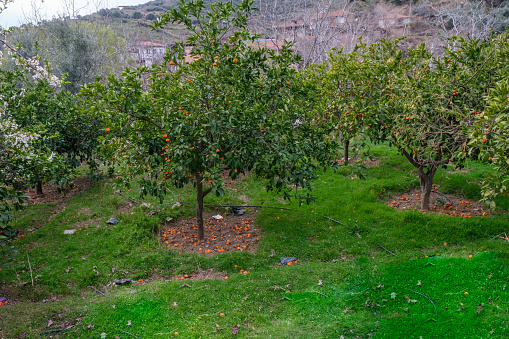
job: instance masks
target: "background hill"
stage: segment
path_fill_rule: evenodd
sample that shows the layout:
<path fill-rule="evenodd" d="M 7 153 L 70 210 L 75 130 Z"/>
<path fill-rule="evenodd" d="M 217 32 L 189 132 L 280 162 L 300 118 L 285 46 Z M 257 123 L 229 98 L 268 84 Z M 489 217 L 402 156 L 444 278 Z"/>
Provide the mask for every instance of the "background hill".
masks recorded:
<path fill-rule="evenodd" d="M 255 6 L 259 9 L 251 19 L 251 28 L 262 35 L 261 44 L 274 49 L 280 48 L 285 40 L 293 42 L 295 51 L 303 56 L 302 67 L 325 60 L 331 48 L 343 48 L 348 51 L 352 49 L 362 36 L 363 42 L 370 43 L 380 39 L 407 36 L 405 43 L 409 46 L 424 43 L 438 55 L 447 38 L 453 35 L 486 38 L 494 32 L 506 31 L 509 21 L 509 1 L 414 1 L 392 0 L 388 1 L 312 0 L 255 0 Z M 150 25 L 170 8 L 177 6 L 178 0 L 154 0 L 138 6 L 123 6 L 100 10 L 90 15 L 73 18 L 64 17 L 48 21 L 27 24 L 15 30 L 9 37 L 9 44 L 22 46 L 25 57 L 33 55 L 35 41 L 39 42 L 39 53 L 53 63 L 56 74 L 68 73 L 75 84 L 86 84 L 96 76 L 104 76 L 111 71 L 118 73 L 127 66 L 144 63 L 148 66 L 161 60 L 165 47 L 171 46 L 176 42 L 185 40 L 186 32 L 180 26 L 169 24 L 165 29 L 151 30 Z M 149 51 L 140 45 L 155 47 L 160 50 Z M 158 54 L 157 58 L 147 59 L 147 53 Z M 79 66 L 86 59 L 86 65 Z M 214 0 L 205 0 L 206 4 Z"/>

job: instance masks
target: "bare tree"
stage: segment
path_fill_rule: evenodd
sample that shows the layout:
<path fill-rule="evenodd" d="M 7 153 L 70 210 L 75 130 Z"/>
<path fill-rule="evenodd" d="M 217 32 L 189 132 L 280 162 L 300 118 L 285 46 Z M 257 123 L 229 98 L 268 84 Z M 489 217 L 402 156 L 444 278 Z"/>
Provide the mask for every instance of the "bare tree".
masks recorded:
<path fill-rule="evenodd" d="M 342 0 L 318 0 L 314 1 L 274 0 L 259 1 L 260 12 L 253 20 L 252 27 L 264 37 L 259 43 L 274 49 L 280 48 L 285 41 L 292 42 L 296 51 L 303 57 L 300 67 L 306 67 L 314 63 L 318 63 L 326 60 L 328 51 L 332 48 L 343 48 L 351 51 L 361 36 L 366 40 L 374 40 L 376 31 L 371 23 L 371 8 L 367 5 L 368 11 L 356 11 L 354 7 L 359 7 L 358 3 Z"/>
<path fill-rule="evenodd" d="M 495 17 L 491 12 L 490 6 L 485 1 L 478 0 L 474 1 L 457 1 L 454 3 L 447 5 L 436 6 L 430 3 L 429 6 L 434 12 L 432 23 L 440 28 L 436 33 L 444 40 L 452 36 L 463 36 L 469 38 L 478 38 L 483 40 L 491 36 L 492 30 L 496 23 Z"/>

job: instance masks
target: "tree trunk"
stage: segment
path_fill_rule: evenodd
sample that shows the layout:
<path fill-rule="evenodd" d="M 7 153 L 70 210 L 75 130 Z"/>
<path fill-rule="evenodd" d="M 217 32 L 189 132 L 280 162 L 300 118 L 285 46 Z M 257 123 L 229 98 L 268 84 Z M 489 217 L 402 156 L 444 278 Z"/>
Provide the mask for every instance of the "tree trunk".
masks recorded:
<path fill-rule="evenodd" d="M 197 194 L 196 214 L 198 230 L 198 238 L 200 241 L 204 239 L 204 235 L 203 212 L 203 204 L 204 196 L 202 180 L 201 176 L 197 173 L 195 175 L 196 180 Z"/>
<path fill-rule="evenodd" d="M 43 195 L 43 187 L 42 180 L 38 180 L 36 186 L 36 191 L 37 195 Z"/>
<path fill-rule="evenodd" d="M 432 188 L 432 178 L 430 181 L 430 178 L 426 175 L 424 175 L 424 177 L 419 176 L 420 183 L 421 189 L 421 210 L 428 210 L 429 208 L 429 200 Z"/>
<path fill-rule="evenodd" d="M 424 167 L 418 167 L 418 171 L 420 184 L 421 188 L 421 210 L 429 210 L 429 202 L 433 184 L 433 179 L 436 172 L 438 168 L 436 165 L 429 165 L 428 171 L 424 172 Z"/>
<path fill-rule="evenodd" d="M 198 172 L 195 172 L 195 176 L 197 192 L 196 209 L 196 215 L 198 230 L 198 238 L 200 241 L 204 239 L 204 228 L 203 215 L 204 199 L 207 195 L 207 194 L 211 192 L 212 188 L 209 188 L 204 191 L 203 188 L 203 175 Z"/>
<path fill-rule="evenodd" d="M 344 164 L 347 165 L 349 164 L 349 139 L 346 139 L 344 142 Z"/>

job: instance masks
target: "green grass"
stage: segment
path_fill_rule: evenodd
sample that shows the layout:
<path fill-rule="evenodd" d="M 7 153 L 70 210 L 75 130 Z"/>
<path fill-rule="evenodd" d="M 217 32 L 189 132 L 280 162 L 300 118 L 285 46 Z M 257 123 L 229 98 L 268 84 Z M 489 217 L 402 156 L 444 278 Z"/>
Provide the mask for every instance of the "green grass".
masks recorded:
<path fill-rule="evenodd" d="M 32 206 L 18 214 L 14 226 L 27 234 L 14 244 L 20 252 L 11 268 L 0 271 L 0 295 L 22 302 L 0 307 L 0 329 L 6 338 L 33 338 L 63 322 L 82 320 L 64 336 L 76 338 L 99 338 L 101 333 L 107 333 L 107 338 L 128 338 L 126 331 L 142 338 L 168 337 L 177 332 L 184 338 L 230 337 L 234 325 L 240 325 L 238 337 L 319 338 L 504 338 L 508 336 L 508 243 L 495 236 L 507 231 L 509 198 L 498 198 L 498 211 L 489 217 L 459 218 L 409 211 L 398 212 L 384 204 L 393 195 L 418 187 L 415 170 L 392 150 L 383 145 L 373 147 L 372 151 L 380 166 L 368 168 L 364 180 L 355 179 L 355 166 L 342 167 L 336 174 L 332 170 L 320 174 L 311 191 L 318 199 L 315 204 L 299 206 L 263 189 L 263 181 L 248 176 L 221 198 L 207 196 L 207 203 L 241 203 L 240 195 L 247 195 L 252 203 L 289 209 L 260 208 L 256 221 L 263 233 L 256 253 L 241 252 L 220 254 L 213 257 L 182 253 L 160 247 L 158 238 L 154 234 L 167 218 L 187 218 L 193 215 L 193 204 L 171 209 L 176 201 L 192 202 L 194 198 L 192 187 L 170 192 L 163 205 L 151 198 L 140 200 L 134 190 L 118 196 L 110 181 L 104 181 L 64 202 L 65 207 L 48 204 Z M 439 171 L 435 181 L 444 193 L 462 195 L 471 200 L 480 198 L 479 180 L 490 170 L 484 164 L 469 163 L 470 172 L 450 173 Z M 195 272 L 200 269 L 227 273 L 229 280 L 184 281 L 191 287 L 182 286 L 183 281 L 170 281 L 172 277 Z M 149 284 L 119 287 L 111 286 L 113 278 L 149 279 Z M 151 204 L 149 208 L 126 209 L 127 197 Z M 295 256 L 300 259 L 296 266 L 278 266 L 280 256 Z M 110 216 L 121 222 L 115 227 L 105 225 Z M 33 277 L 37 279 L 32 287 L 27 255 L 30 259 Z M 93 286 L 109 295 L 105 298 L 88 287 Z M 64 235 L 63 230 L 78 228 L 74 235 Z M 160 213 L 150 216 L 145 212 L 163 208 Z M 437 306 L 437 315 L 430 300 L 412 291 L 428 296 Z M 397 257 L 385 252 L 379 244 L 395 253 Z M 237 273 L 242 269 L 250 271 L 246 276 Z M 341 222 L 329 221 L 324 215 Z M 50 318 L 55 325 L 47 327 Z"/>

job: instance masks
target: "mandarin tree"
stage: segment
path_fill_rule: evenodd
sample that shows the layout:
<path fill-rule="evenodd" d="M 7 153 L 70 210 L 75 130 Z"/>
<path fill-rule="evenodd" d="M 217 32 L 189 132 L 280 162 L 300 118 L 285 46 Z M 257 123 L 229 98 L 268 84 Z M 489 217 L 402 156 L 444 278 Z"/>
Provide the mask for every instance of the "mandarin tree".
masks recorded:
<path fill-rule="evenodd" d="M 505 80 L 500 82 L 490 92 L 486 99 L 487 106 L 481 119 L 476 122 L 472 141 L 479 149 L 479 158 L 492 164 L 497 173 L 490 173 L 484 180 L 482 187 L 483 200 L 489 201 L 491 207 L 495 207 L 494 198 L 498 195 L 502 195 L 507 194 L 509 185 L 509 141 L 507 137 L 509 134 L 509 81 Z"/>
<path fill-rule="evenodd" d="M 100 121 L 83 113 L 75 96 L 69 92 L 61 89 L 63 81 L 50 73 L 50 68 L 47 62 L 37 55 L 31 58 L 23 58 L 16 48 L 6 45 L 14 58 L 14 66 L 1 68 L 0 72 L 4 80 L 0 83 L 0 87 L 3 97 L 3 111 L 23 129 L 37 134 L 39 138 L 32 143 L 30 164 L 25 171 L 24 176 L 28 184 L 36 187 L 38 194 L 43 194 L 43 182 L 52 181 L 61 185 L 72 184 L 70 176 L 73 168 L 78 167 L 82 162 L 87 161 L 92 164 L 95 156 L 100 132 Z"/>
<path fill-rule="evenodd" d="M 191 182 L 196 188 L 196 213 L 199 239 L 203 239 L 203 198 L 212 192 L 218 195 L 224 194 L 225 174 L 234 179 L 240 174 L 248 171 L 267 179 L 267 188 L 286 191 L 290 183 L 306 188 L 320 164 L 327 164 L 329 149 L 335 145 L 325 137 L 324 130 L 313 124 L 309 111 L 294 99 L 300 83 L 293 66 L 300 60 L 287 45 L 277 53 L 263 48 L 255 48 L 253 42 L 259 37 L 247 30 L 248 17 L 252 10 L 253 0 L 244 0 L 235 6 L 230 2 L 216 2 L 207 9 L 202 0 L 180 1 L 178 8 L 164 15 L 153 26 L 158 29 L 171 22 L 185 26 L 191 32 L 185 44 L 193 46 L 192 55 L 186 56 L 183 42 L 173 50 L 168 50 L 163 64 L 150 70 L 144 67 L 126 70 L 121 77 L 110 77 L 105 85 L 99 82 L 83 89 L 82 95 L 96 99 L 96 104 L 93 109 L 104 116 L 111 131 L 104 141 L 106 154 L 125 164 L 125 174 L 120 180 L 126 183 L 139 175 L 143 181 L 143 192 L 163 196 L 170 182 L 178 188 Z"/>
<path fill-rule="evenodd" d="M 379 119 L 385 125 L 393 125 L 389 140 L 408 161 L 417 169 L 421 190 L 421 209 L 427 210 L 434 177 L 439 167 L 454 162 L 461 167 L 466 154 L 470 128 L 484 107 L 483 95 L 496 83 L 498 64 L 508 59 L 496 60 L 503 55 L 498 55 L 494 46 L 495 38 L 482 41 L 457 37 L 452 37 L 443 57 L 435 58 L 421 46 L 407 52 L 407 57 L 401 64 L 406 74 L 390 83 L 396 93 L 391 104 L 392 109 Z"/>
<path fill-rule="evenodd" d="M 507 194 L 509 183 L 509 142 L 508 138 L 509 132 L 509 84 L 507 79 L 509 52 L 509 37 L 506 33 L 492 40 L 492 58 L 495 63 L 491 76 L 498 81 L 494 87 L 490 89 L 485 97 L 484 103 L 486 106 L 484 111 L 476 113 L 476 119 L 471 133 L 470 150 L 470 154 L 477 154 L 480 160 L 491 163 L 496 172 L 491 172 L 484 180 L 482 187 L 483 200 L 490 203 L 491 207 L 495 207 L 494 198 L 500 194 Z"/>
<path fill-rule="evenodd" d="M 322 105 L 327 119 L 331 119 L 334 129 L 342 141 L 344 148 L 344 164 L 348 165 L 349 148 L 350 142 L 354 137 L 364 134 L 370 135 L 381 134 L 375 136 L 379 138 L 384 137 L 387 131 L 387 125 L 380 126 L 380 122 L 383 118 L 384 112 L 392 110 L 390 102 L 393 98 L 394 94 L 390 84 L 393 78 L 400 75 L 401 69 L 400 62 L 403 52 L 398 48 L 398 42 L 402 39 L 387 40 L 383 39 L 379 42 L 368 45 L 359 41 L 352 52 L 346 54 L 342 49 L 329 52 L 329 59 L 323 71 L 322 84 Z"/>

